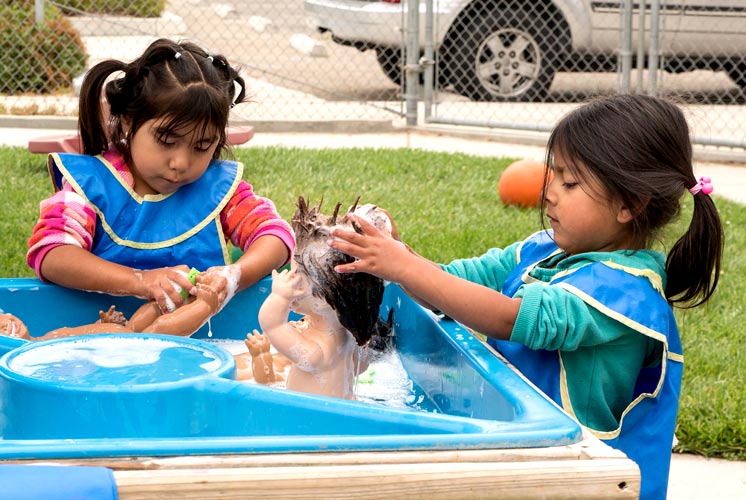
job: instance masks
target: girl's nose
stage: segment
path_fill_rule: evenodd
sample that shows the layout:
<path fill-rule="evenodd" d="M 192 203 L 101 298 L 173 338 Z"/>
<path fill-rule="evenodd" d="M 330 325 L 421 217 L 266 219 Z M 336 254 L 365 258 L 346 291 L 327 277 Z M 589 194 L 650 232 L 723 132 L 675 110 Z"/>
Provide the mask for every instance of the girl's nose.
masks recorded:
<path fill-rule="evenodd" d="M 175 148 L 169 158 L 169 169 L 174 171 L 181 172 L 187 170 L 189 163 L 189 156 L 188 151 L 184 148 Z"/>
<path fill-rule="evenodd" d="M 548 204 L 553 204 L 555 199 L 556 189 L 556 183 L 551 177 L 545 186 L 544 197 L 544 201 Z"/>

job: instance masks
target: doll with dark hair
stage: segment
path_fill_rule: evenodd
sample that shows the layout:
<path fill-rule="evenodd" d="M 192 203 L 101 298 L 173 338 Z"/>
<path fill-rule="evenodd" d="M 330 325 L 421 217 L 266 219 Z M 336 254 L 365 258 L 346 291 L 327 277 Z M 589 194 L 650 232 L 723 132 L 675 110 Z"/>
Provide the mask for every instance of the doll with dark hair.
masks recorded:
<path fill-rule="evenodd" d="M 330 228 L 337 226 L 355 227 L 346 217 L 339 215 L 339 203 L 330 217 L 321 213 L 321 204 L 310 208 L 301 196 L 292 224 L 296 235 L 297 245 L 289 270 L 273 273 L 272 291 L 259 310 L 259 324 L 274 348 L 292 363 L 286 383 L 286 389 L 350 399 L 354 398 L 353 389 L 354 377 L 367 368 L 366 351 L 358 348 L 367 346 L 373 337 L 379 338 L 385 329 L 381 327 L 379 312 L 384 290 L 383 280 L 366 273 L 340 274 L 333 271 L 337 265 L 351 262 L 352 258 L 327 246 Z M 357 207 L 357 201 L 347 213 L 354 212 L 385 228 L 388 218 L 385 212 L 371 205 Z M 299 321 L 287 321 L 291 310 L 304 316 Z"/>

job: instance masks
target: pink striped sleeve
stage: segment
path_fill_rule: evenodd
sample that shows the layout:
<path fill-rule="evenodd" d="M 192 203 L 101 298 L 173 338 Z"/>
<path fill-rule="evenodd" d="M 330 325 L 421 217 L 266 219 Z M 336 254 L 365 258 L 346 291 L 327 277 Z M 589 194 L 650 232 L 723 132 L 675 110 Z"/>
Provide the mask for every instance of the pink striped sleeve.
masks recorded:
<path fill-rule="evenodd" d="M 282 240 L 287 247 L 291 256 L 295 246 L 295 240 L 293 232 L 289 224 L 278 214 L 272 200 L 255 195 L 251 185 L 245 181 L 241 181 L 238 187 L 228 203 L 221 213 L 221 222 L 224 233 L 234 246 L 246 251 L 257 238 L 267 235 L 273 235 Z"/>
<path fill-rule="evenodd" d="M 47 252 L 58 246 L 68 244 L 78 246 L 90 252 L 92 244 L 96 221 L 96 214 L 83 198 L 73 191 L 69 185 L 65 184 L 62 189 L 40 203 L 40 215 L 28 242 L 27 263 L 41 279 L 40 266 Z"/>
<path fill-rule="evenodd" d="M 69 244 L 78 246 L 87 251 L 91 251 L 96 224 L 96 213 L 83 197 L 77 194 L 68 183 L 64 181 L 62 189 L 40 203 L 40 216 L 32 231 L 32 235 L 28 241 L 27 264 L 34 269 L 38 277 L 43 278 L 40 271 L 41 263 L 48 252 L 57 246 Z M 130 187 L 134 186 L 134 179 L 128 167 L 119 153 L 113 149 L 104 153 L 103 157 L 113 165 L 122 178 Z"/>

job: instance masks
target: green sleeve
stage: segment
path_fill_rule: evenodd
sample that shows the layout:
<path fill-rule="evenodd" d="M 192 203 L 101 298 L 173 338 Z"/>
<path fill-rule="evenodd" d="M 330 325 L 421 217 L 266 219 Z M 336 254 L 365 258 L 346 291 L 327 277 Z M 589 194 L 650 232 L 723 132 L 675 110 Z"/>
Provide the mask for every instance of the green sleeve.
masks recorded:
<path fill-rule="evenodd" d="M 622 414 L 632 398 L 636 378 L 645 360 L 660 359 L 660 343 L 603 314 L 585 303 L 577 296 L 558 286 L 549 286 L 539 283 L 524 285 L 516 296 L 522 295 L 522 301 L 510 340 L 521 343 L 532 349 L 560 350 L 574 415 L 584 424 L 593 428 L 610 431 L 617 427 Z"/>
<path fill-rule="evenodd" d="M 472 282 L 500 291 L 507 276 L 517 265 L 517 251 L 520 241 L 502 249 L 494 248 L 479 257 L 455 260 L 446 265 L 441 265 L 442 269 L 451 274 Z"/>
<path fill-rule="evenodd" d="M 538 349 L 572 351 L 584 347 L 607 345 L 627 336 L 637 334 L 632 329 L 609 317 L 589 305 L 576 295 L 559 286 L 546 285 L 545 283 L 532 283 L 523 286 L 514 296 L 522 298 L 521 304 L 511 336 L 510 340 L 523 344 L 532 349 Z"/>

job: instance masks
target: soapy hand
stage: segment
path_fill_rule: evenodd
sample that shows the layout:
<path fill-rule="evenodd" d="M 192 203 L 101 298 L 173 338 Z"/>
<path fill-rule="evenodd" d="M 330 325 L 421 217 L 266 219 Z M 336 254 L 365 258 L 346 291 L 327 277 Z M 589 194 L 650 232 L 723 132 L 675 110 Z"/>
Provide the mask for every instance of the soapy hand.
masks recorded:
<path fill-rule="evenodd" d="M 380 231 L 366 219 L 350 213 L 347 217 L 357 224 L 362 230 L 362 234 L 338 227 L 332 229 L 328 245 L 333 248 L 358 259 L 348 264 L 336 266 L 335 270 L 340 273 L 359 272 L 365 272 L 376 276 L 385 280 L 397 282 L 403 268 L 403 261 L 414 256 L 402 241 L 395 239 L 394 235 L 398 236 L 393 225 L 391 235 L 386 234 Z"/>
<path fill-rule="evenodd" d="M 26 326 L 20 319 L 13 315 L 5 313 L 7 314 L 0 314 L 0 335 L 3 335 L 15 338 L 30 339 L 30 335 Z"/>
<path fill-rule="evenodd" d="M 196 285 L 207 285 L 219 293 L 220 300 L 217 311 L 220 311 L 232 298 L 237 290 L 241 274 L 240 266 L 236 265 L 230 265 L 226 266 L 214 266 L 196 276 Z"/>
<path fill-rule="evenodd" d="M 150 300 L 155 300 L 162 313 L 171 312 L 183 304 L 183 298 L 180 293 L 182 289 L 191 290 L 194 286 L 188 278 L 189 267 L 185 265 L 173 266 L 175 267 L 161 268 L 149 270 L 137 271 L 137 276 L 141 285 L 141 292 L 136 296 Z"/>

